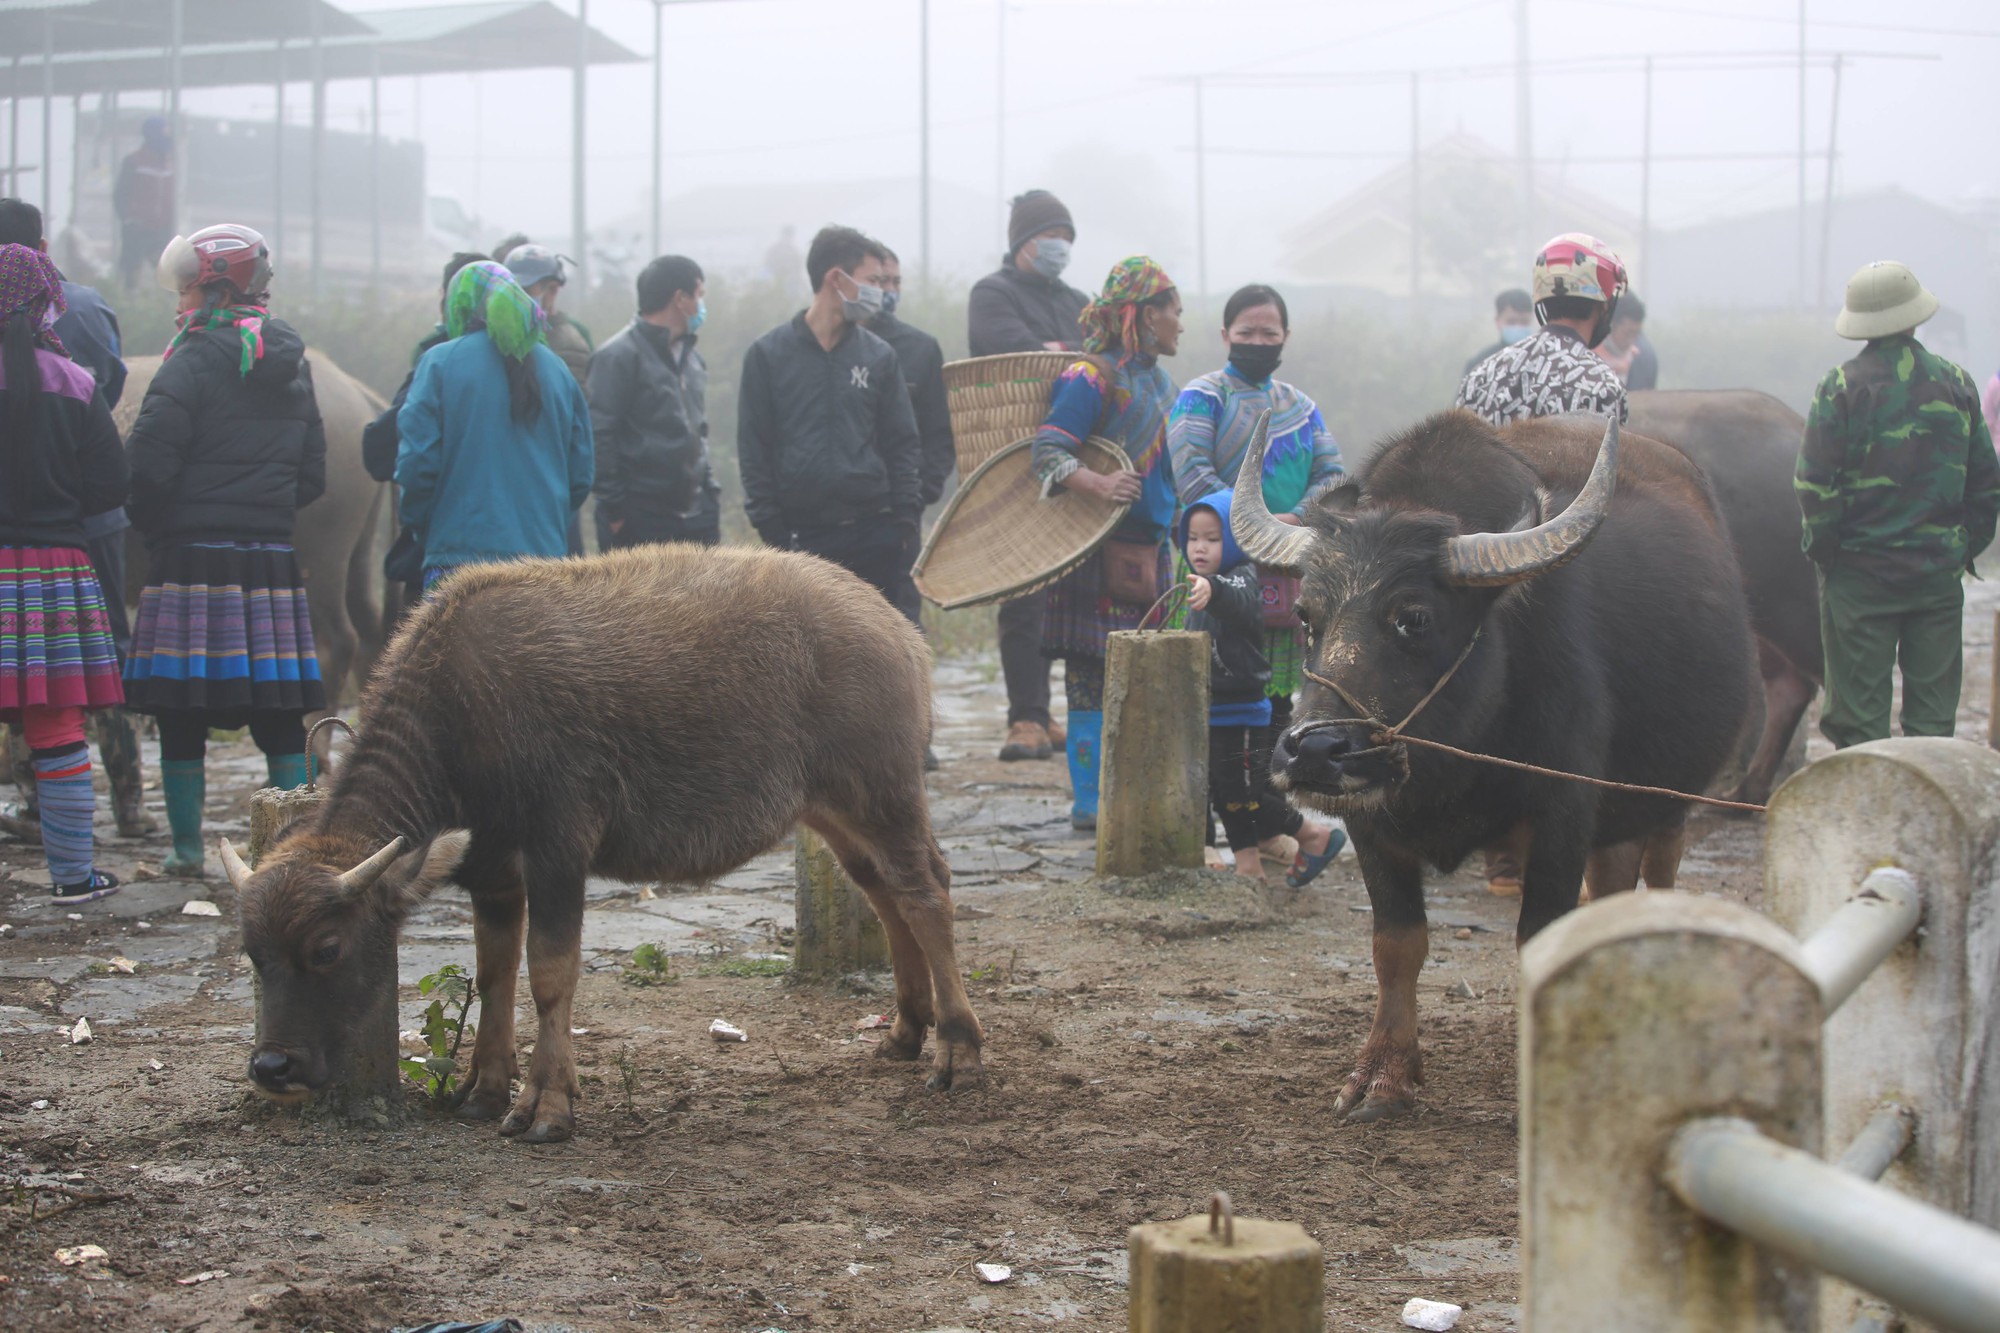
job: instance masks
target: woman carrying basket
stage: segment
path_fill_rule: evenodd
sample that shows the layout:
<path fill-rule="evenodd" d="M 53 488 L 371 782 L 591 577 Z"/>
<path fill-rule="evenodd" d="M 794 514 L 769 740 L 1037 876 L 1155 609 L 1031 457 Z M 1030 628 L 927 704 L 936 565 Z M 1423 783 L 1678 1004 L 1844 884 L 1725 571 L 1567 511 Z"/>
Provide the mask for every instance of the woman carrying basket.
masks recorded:
<path fill-rule="evenodd" d="M 130 708 L 157 716 L 163 785 L 173 844 L 163 870 L 176 876 L 202 876 L 206 741 L 209 729 L 247 727 L 266 759 L 271 785 L 290 790 L 307 780 L 303 716 L 326 707 L 305 593 L 292 543 L 295 516 L 325 488 L 325 434 L 301 337 L 267 309 L 272 267 L 264 239 L 249 227 L 219 224 L 173 240 L 159 260 L 159 281 L 181 298 L 177 330 L 144 399 L 126 445 L 132 472 L 131 520 L 148 541 L 151 569 L 140 603 L 125 681 Z"/>
<path fill-rule="evenodd" d="M 1047 589 L 1042 644 L 1044 656 L 1064 660 L 1068 723 L 1067 748 L 1073 789 L 1072 826 L 1091 830 L 1096 824 L 1106 643 L 1111 632 L 1136 629 L 1170 580 L 1170 544 L 1177 505 L 1165 430 L 1176 387 L 1157 361 L 1176 352 L 1181 330 L 1181 302 L 1174 284 L 1154 261 L 1132 256 L 1112 268 L 1102 291 L 1082 313 L 1086 352 L 1055 381 L 1050 409 L 1034 440 L 1032 468 L 1048 498 L 1064 487 L 1131 507 L 1111 537 L 1092 557 Z M 1093 435 L 1118 444 L 1132 461 L 1134 472 L 1101 474 L 1082 466 L 1078 450 Z"/>

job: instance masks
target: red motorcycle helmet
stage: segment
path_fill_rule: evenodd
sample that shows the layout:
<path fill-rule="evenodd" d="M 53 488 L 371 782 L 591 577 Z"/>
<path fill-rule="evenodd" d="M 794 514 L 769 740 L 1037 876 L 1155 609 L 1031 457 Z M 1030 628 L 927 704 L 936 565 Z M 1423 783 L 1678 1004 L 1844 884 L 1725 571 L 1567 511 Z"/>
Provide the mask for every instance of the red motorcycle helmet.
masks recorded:
<path fill-rule="evenodd" d="M 273 274 L 269 248 L 259 231 L 237 224 L 217 224 L 199 230 L 189 236 L 176 236 L 163 251 L 157 269 L 159 285 L 180 295 L 194 288 L 227 284 L 245 299 L 266 297 Z"/>

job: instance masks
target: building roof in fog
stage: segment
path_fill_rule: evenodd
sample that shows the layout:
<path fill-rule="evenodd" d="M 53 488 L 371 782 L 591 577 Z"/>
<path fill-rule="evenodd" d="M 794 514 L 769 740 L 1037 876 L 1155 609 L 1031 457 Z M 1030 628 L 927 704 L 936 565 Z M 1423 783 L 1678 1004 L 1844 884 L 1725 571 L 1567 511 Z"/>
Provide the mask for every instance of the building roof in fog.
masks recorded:
<path fill-rule="evenodd" d="M 40 56 L 47 47 L 59 53 L 101 52 L 165 47 L 171 40 L 172 6 L 169 0 L 0 0 L 0 56 Z M 371 31 L 364 21 L 324 0 L 183 0 L 183 44 L 308 39 L 317 20 L 322 37 L 363 35 Z"/>
<path fill-rule="evenodd" d="M 328 80 L 573 66 L 581 36 L 590 64 L 627 63 L 645 59 L 595 28 L 580 29 L 577 18 L 546 0 L 499 0 L 473 5 L 432 5 L 351 15 L 319 0 L 185 0 L 188 20 L 181 52 L 182 88 L 248 86 L 275 82 L 281 57 L 292 81 L 312 77 L 311 6 L 321 10 L 320 61 Z M 77 15 L 139 7 L 148 18 L 135 28 L 101 27 L 103 46 L 58 45 L 51 65 L 54 94 L 63 95 L 160 89 L 168 80 L 167 38 L 156 18 L 169 8 L 158 0 L 88 0 L 50 11 L 61 25 Z M 15 70 L 22 96 L 43 92 L 41 20 L 27 7 L 63 4 L 63 0 L 0 0 L 0 55 L 20 54 Z M 193 18 L 241 6 L 267 17 L 236 30 Z"/>
<path fill-rule="evenodd" d="M 1456 134 L 1421 148 L 1416 186 L 1424 252 L 1422 293 L 1427 297 L 1487 296 L 1495 286 L 1525 286 L 1532 256 L 1517 254 L 1517 168 L 1514 156 L 1472 135 Z M 1304 279 L 1403 297 L 1410 293 L 1412 165 L 1406 160 L 1363 184 L 1281 236 L 1283 267 Z M 1582 230 L 1606 240 L 1637 273 L 1638 218 L 1624 209 L 1541 169 L 1535 172 L 1537 235 Z"/>

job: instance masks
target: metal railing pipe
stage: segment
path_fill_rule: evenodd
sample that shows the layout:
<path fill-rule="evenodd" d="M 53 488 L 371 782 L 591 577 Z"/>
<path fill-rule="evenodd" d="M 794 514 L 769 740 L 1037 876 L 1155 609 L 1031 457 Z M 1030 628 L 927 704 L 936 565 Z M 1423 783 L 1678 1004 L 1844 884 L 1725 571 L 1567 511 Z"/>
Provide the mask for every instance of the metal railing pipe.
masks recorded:
<path fill-rule="evenodd" d="M 1834 1164 L 1840 1170 L 1869 1181 L 1879 1180 L 1908 1147 L 1912 1139 L 1915 1125 L 1914 1111 L 1891 1101 L 1874 1114 Z"/>
<path fill-rule="evenodd" d="M 1801 944 L 1808 970 L 1820 987 L 1827 1015 L 1834 1013 L 1896 947 L 1911 935 L 1920 921 L 1922 898 L 1916 880 L 1907 871 L 1884 867 L 1870 873 L 1855 894 Z"/>
<path fill-rule="evenodd" d="M 1747 1121 L 1730 1118 L 1696 1120 L 1675 1133 L 1663 1180 L 1690 1209 L 1770 1249 L 1850 1283 L 1950 1333 L 2000 1333 L 2000 1234 L 1835 1168 L 1803 1152 L 1767 1138 Z"/>

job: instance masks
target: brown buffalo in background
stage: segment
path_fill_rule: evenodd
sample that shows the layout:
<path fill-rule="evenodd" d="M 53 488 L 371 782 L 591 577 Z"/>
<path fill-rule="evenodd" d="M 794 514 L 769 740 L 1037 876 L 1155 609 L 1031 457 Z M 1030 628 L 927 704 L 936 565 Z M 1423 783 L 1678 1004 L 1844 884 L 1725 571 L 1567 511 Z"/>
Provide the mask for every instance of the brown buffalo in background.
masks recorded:
<path fill-rule="evenodd" d="M 361 431 L 387 404 L 323 353 L 308 353 L 327 438 L 326 491 L 298 515 L 294 545 L 306 586 L 320 671 L 330 700 L 336 704 L 353 702 L 384 646 L 383 595 L 377 532 L 379 515 L 389 508 L 389 487 L 370 478 L 361 464 Z M 160 357 L 144 356 L 128 359 L 129 378 L 114 416 L 121 438 L 129 434 Z M 150 568 L 143 542 L 134 531 L 129 547 L 128 601 L 135 603 Z"/>
<path fill-rule="evenodd" d="M 1805 426 L 1803 418 L 1773 396 L 1752 390 L 1639 392 L 1630 396 L 1631 430 L 1675 445 L 1702 467 L 1727 524 L 1744 577 L 1763 684 L 1763 726 L 1757 746 L 1733 795 L 1735 799 L 1763 803 L 1777 784 L 1801 721 L 1824 677 L 1816 575 L 1801 546 L 1801 518 L 1792 481 Z"/>

